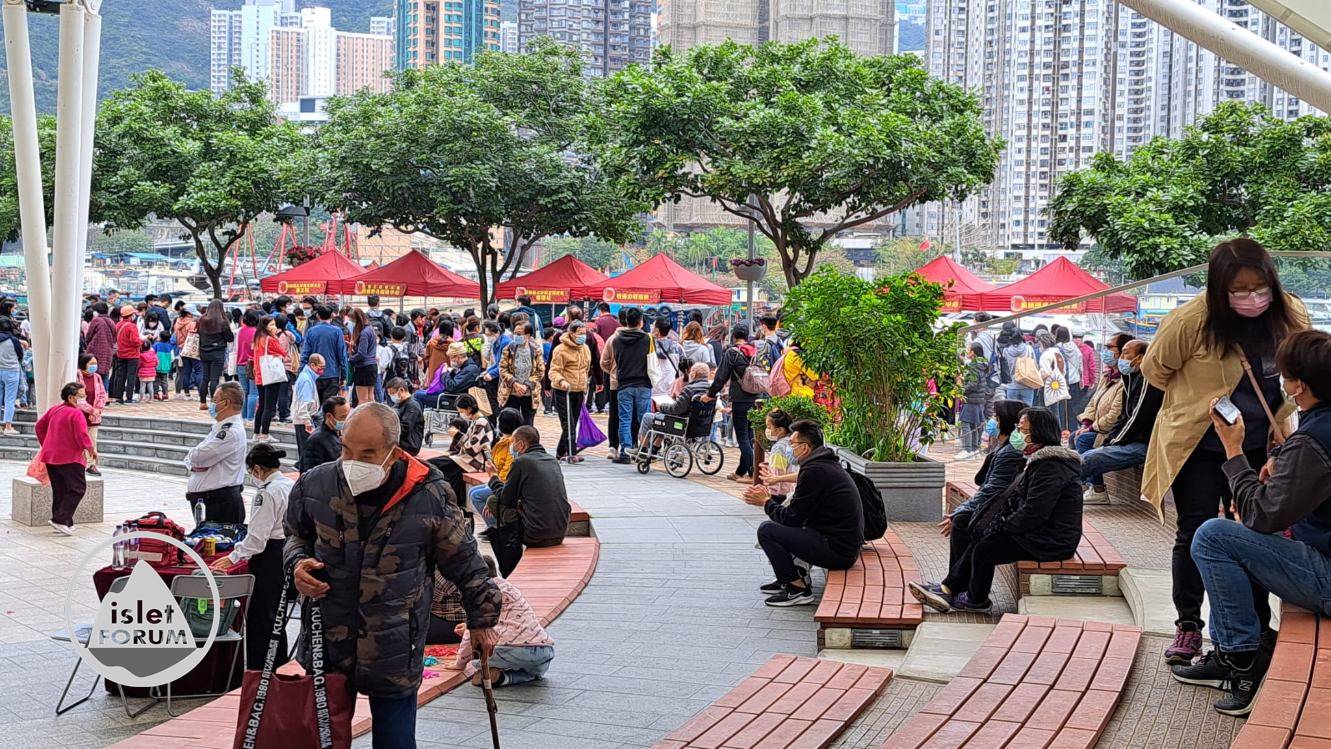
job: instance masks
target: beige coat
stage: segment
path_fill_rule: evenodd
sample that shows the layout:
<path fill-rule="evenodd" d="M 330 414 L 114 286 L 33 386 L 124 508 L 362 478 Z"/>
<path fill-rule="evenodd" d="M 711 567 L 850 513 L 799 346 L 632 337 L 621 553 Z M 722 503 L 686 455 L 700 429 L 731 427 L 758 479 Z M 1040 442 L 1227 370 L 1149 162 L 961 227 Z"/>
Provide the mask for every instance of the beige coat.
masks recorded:
<path fill-rule="evenodd" d="M 1205 295 L 1199 295 L 1168 314 L 1163 320 L 1141 363 L 1141 371 L 1149 383 L 1164 392 L 1163 402 L 1153 428 L 1144 469 L 1142 493 L 1160 512 L 1164 496 L 1182 467 L 1210 426 L 1209 404 L 1213 398 L 1231 394 L 1245 375 L 1236 350 L 1219 351 L 1207 344 L 1203 330 L 1207 309 Z M 1308 327 L 1307 310 L 1295 296 L 1287 295 L 1286 299 L 1300 328 Z M 1286 419 L 1294 410 L 1293 403 L 1271 404 L 1279 419 Z"/>
<path fill-rule="evenodd" d="M 500 382 L 497 395 L 500 404 L 506 406 L 511 395 L 516 373 L 514 358 L 514 348 L 512 344 L 503 349 L 499 364 Z M 525 396 L 515 396 L 513 397 L 533 398 L 533 403 L 540 404 L 540 397 L 541 383 L 545 373 L 545 363 L 541 346 L 537 343 L 529 340 L 527 344 L 530 348 L 532 355 L 532 370 L 530 380 L 536 386 Z"/>
<path fill-rule="evenodd" d="M 616 329 L 600 348 L 600 363 L 602 370 L 609 375 L 608 389 L 613 391 L 618 389 L 617 370 L 617 363 L 614 356 L 612 348 L 612 343 L 615 339 L 618 333 L 618 329 Z"/>
<path fill-rule="evenodd" d="M 573 343 L 573 337 L 566 335 L 561 338 L 560 344 L 553 349 L 549 366 L 549 380 L 552 388 L 572 392 L 586 392 L 590 378 L 591 354 L 588 345 Z"/>
<path fill-rule="evenodd" d="M 1121 417 L 1123 406 L 1123 382 L 1121 378 L 1112 379 L 1102 375 L 1085 408 L 1078 417 L 1079 421 L 1091 420 L 1091 428 L 1097 435 L 1094 446 L 1100 446 L 1103 442 L 1105 435 L 1117 425 Z"/>

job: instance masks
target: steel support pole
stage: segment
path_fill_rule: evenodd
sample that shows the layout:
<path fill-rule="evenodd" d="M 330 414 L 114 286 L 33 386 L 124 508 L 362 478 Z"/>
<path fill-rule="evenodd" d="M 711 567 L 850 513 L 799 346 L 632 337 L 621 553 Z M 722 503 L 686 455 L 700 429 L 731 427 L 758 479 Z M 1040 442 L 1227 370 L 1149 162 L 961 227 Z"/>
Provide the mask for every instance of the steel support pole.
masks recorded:
<path fill-rule="evenodd" d="M 84 268 L 88 244 L 90 196 L 97 108 L 101 27 L 102 19 L 96 11 L 90 11 L 85 14 L 83 61 L 80 162 L 80 176 L 78 202 L 79 210 L 79 238 L 77 246 L 78 256 L 76 266 L 78 271 L 76 287 L 80 296 L 84 291 Z"/>
<path fill-rule="evenodd" d="M 43 383 L 46 379 L 47 359 L 50 342 L 50 278 L 42 175 L 26 7 L 23 0 L 4 0 L 3 19 L 15 153 L 15 162 L 25 263 L 29 321 L 32 329 L 35 383 Z M 34 395 L 38 407 L 43 412 L 51 403 L 39 385 Z"/>
<path fill-rule="evenodd" d="M 82 255 L 78 245 L 81 234 L 78 224 L 82 213 L 79 206 L 81 172 L 82 128 L 85 11 L 80 5 L 68 2 L 61 6 L 59 17 L 59 46 L 54 227 L 51 310 L 51 346 L 46 383 L 36 383 L 52 403 L 58 400 L 59 388 L 74 377 L 78 352 L 78 325 L 81 308 L 78 285 Z"/>
<path fill-rule="evenodd" d="M 1324 111 L 1331 111 L 1331 74 L 1281 48 L 1276 44 L 1248 31 L 1192 0 L 1118 0 L 1121 4 L 1132 9 L 1268 82 Z"/>

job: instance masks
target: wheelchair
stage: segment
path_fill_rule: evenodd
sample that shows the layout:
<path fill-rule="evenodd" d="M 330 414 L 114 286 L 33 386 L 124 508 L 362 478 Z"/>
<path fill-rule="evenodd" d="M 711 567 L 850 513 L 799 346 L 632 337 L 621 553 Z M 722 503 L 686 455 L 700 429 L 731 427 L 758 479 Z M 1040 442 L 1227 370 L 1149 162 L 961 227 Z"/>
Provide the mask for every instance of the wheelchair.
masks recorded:
<path fill-rule="evenodd" d="M 695 465 L 706 475 L 716 475 L 724 465 L 724 454 L 719 444 L 710 439 L 711 416 L 703 421 L 707 429 L 698 436 L 690 436 L 690 420 L 699 419 L 701 415 L 679 416 L 657 412 L 646 417 L 653 419 L 644 437 L 647 446 L 639 445 L 635 458 L 637 470 L 642 474 L 647 474 L 650 470 L 652 462 L 661 461 L 670 477 L 681 478 L 687 477 Z"/>
<path fill-rule="evenodd" d="M 454 404 L 458 395 L 438 394 L 435 408 L 423 408 L 424 422 L 424 445 L 432 448 L 434 436 L 438 434 L 446 435 L 453 420 L 459 418 L 460 415 Z"/>

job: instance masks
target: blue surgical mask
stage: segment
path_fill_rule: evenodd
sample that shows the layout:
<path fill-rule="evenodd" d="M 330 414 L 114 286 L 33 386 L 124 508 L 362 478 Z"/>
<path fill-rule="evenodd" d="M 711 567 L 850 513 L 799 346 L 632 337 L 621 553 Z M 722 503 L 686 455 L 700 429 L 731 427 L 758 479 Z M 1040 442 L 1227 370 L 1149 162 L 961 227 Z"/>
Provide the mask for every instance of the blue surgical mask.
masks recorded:
<path fill-rule="evenodd" d="M 1133 365 L 1129 360 L 1123 359 L 1117 359 L 1117 366 L 1120 373 L 1126 376 L 1134 373 Z"/>
<path fill-rule="evenodd" d="M 87 372 L 91 374 L 95 374 L 98 370 L 98 364 L 92 364 L 87 367 Z"/>
<path fill-rule="evenodd" d="M 1009 444 L 1015 449 L 1020 451 L 1025 449 L 1026 444 L 1026 439 L 1024 434 L 1019 431 L 1014 431 L 1009 437 Z"/>
<path fill-rule="evenodd" d="M 344 429 L 346 422 L 345 420 L 334 421 L 334 430 L 340 434 Z"/>
<path fill-rule="evenodd" d="M 526 342 L 526 335 L 515 334 L 512 338 L 513 343 L 522 344 Z"/>
<path fill-rule="evenodd" d="M 991 418 L 986 422 L 985 429 L 985 433 L 992 438 L 998 436 L 998 426 L 996 420 Z"/>
<path fill-rule="evenodd" d="M 575 337 L 575 342 L 580 345 L 586 344 L 586 335 L 579 335 Z"/>
<path fill-rule="evenodd" d="M 1108 348 L 1102 348 L 1099 353 L 1100 361 L 1105 364 L 1110 364 L 1116 360 Z"/>
<path fill-rule="evenodd" d="M 215 420 L 217 415 L 217 407 L 215 402 L 210 402 L 208 405 L 208 411 L 210 418 Z"/>

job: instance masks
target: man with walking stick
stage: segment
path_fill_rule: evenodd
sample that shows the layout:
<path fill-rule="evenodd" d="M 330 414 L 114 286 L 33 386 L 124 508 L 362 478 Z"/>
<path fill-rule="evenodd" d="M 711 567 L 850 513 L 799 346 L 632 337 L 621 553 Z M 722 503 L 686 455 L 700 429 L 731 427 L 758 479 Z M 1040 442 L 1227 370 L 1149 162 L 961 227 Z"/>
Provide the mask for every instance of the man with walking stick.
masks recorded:
<path fill-rule="evenodd" d="M 291 491 L 287 507 L 285 561 L 299 593 L 320 601 L 325 627 L 327 670 L 346 675 L 354 691 L 368 695 L 373 722 L 373 749 L 414 749 L 418 689 L 422 679 L 422 657 L 428 635 L 434 566 L 460 590 L 472 641 L 486 654 L 499 640 L 494 628 L 500 617 L 503 595 L 490 575 L 442 474 L 398 448 L 400 425 L 396 410 L 380 403 L 365 403 L 355 409 L 345 423 L 341 459 L 306 471 Z"/>

